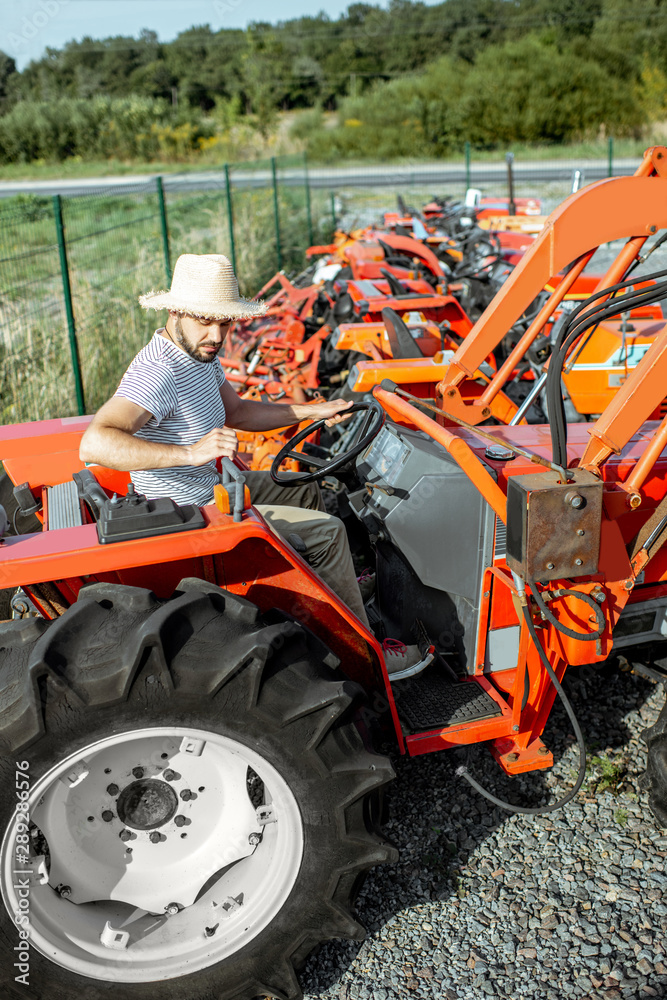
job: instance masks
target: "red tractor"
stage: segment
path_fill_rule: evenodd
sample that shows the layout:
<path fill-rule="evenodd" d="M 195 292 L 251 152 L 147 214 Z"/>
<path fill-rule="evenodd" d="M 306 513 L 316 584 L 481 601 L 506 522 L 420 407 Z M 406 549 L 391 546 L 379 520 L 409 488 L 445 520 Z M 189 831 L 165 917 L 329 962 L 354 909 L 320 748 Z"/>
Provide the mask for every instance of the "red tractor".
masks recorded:
<path fill-rule="evenodd" d="M 214 505 L 199 509 L 136 495 L 125 473 L 80 465 L 78 443 L 89 418 L 71 418 L 2 428 L 0 457 L 15 488 L 17 528 L 37 513 L 43 530 L 5 536 L 0 549 L 0 586 L 14 595 L 14 619 L 0 625 L 2 977 L 4 996 L 139 1000 L 250 1000 L 257 995 L 300 996 L 295 970 L 319 941 L 363 933 L 350 908 L 366 870 L 395 856 L 377 829 L 391 763 L 373 750 L 373 737 L 393 735 L 398 752 L 418 755 L 483 743 L 509 776 L 551 766 L 553 756 L 541 737 L 555 697 L 563 697 L 580 749 L 578 779 L 556 801 L 522 811 L 537 812 L 564 805 L 585 779 L 585 741 L 560 682 L 568 666 L 603 661 L 614 650 L 661 639 L 667 606 L 667 421 L 646 423 L 664 396 L 667 332 L 660 334 L 595 424 L 567 426 L 563 418 L 560 372 L 571 346 L 605 315 L 624 275 L 569 315 L 553 345 L 547 384 L 551 425 L 482 425 L 507 373 L 500 369 L 481 394 L 466 391 L 484 361 L 553 275 L 572 263 L 566 283 L 597 244 L 628 236 L 627 269 L 649 234 L 667 226 L 667 150 L 648 150 L 643 176 L 604 180 L 573 195 L 559 208 L 455 354 L 440 385 L 435 415 L 392 381 L 376 388 L 354 436 L 304 477 L 338 477 L 377 578 L 368 610 L 373 632 L 366 629 L 290 545 L 274 534 L 249 502 L 240 468 L 225 459 Z M 649 804 L 659 822 L 667 824 L 667 710 L 647 733 Z M 379 641 L 386 634 L 421 646 L 422 659 L 390 678 Z M 626 292 L 627 307 L 667 295 L 664 271 L 650 288 Z M 271 473 L 280 482 L 282 459 L 301 460 L 299 433 L 276 456 Z M 499 803 L 463 765 L 458 772 L 479 793 Z"/>

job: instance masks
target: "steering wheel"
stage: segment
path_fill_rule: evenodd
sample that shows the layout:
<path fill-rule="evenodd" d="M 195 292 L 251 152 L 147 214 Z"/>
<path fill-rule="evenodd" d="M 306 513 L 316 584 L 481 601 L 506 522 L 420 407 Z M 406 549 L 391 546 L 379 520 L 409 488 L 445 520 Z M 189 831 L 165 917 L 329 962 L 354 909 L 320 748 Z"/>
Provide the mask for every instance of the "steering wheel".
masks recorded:
<path fill-rule="evenodd" d="M 343 412 L 344 415 L 351 415 L 357 412 L 367 411 L 367 415 L 356 434 L 354 443 L 345 451 L 332 459 L 326 460 L 299 452 L 294 450 L 297 445 L 325 426 L 327 418 L 316 421 L 299 432 L 288 441 L 274 458 L 270 470 L 271 479 L 277 484 L 285 487 L 302 485 L 322 479 L 346 466 L 363 451 L 383 427 L 387 414 L 375 399 L 371 401 L 358 403 Z M 287 458 L 295 459 L 303 464 L 313 467 L 315 471 L 297 476 L 289 476 L 281 475 L 279 466 Z"/>

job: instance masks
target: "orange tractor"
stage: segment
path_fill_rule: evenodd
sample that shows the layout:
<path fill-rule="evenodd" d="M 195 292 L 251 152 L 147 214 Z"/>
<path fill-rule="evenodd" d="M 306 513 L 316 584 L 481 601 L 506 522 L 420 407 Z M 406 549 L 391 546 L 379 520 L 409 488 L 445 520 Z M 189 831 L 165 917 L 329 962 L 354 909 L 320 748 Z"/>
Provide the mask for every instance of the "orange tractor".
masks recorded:
<path fill-rule="evenodd" d="M 199 509 L 137 496 L 124 472 L 80 466 L 77 447 L 88 417 L 3 427 L 0 456 L 15 487 L 18 519 L 39 512 L 44 530 L 5 536 L 0 547 L 0 587 L 19 590 L 15 619 L 0 625 L 0 865 L 3 995 L 170 1000 L 250 1000 L 257 995 L 300 996 L 295 970 L 314 946 L 330 937 L 361 936 L 350 906 L 365 871 L 395 856 L 377 829 L 382 788 L 392 777 L 391 763 L 373 750 L 372 738 L 392 735 L 398 752 L 419 755 L 483 743 L 507 775 L 550 767 L 553 755 L 541 737 L 555 698 L 563 699 L 582 757 L 575 784 L 541 806 L 508 806 L 462 764 L 458 772 L 477 794 L 505 807 L 533 814 L 565 805 L 583 784 L 586 758 L 583 734 L 560 683 L 568 666 L 604 661 L 613 650 L 662 639 L 667 611 L 667 420 L 646 423 L 664 396 L 667 332 L 660 333 L 595 424 L 566 425 L 560 374 L 574 345 L 613 310 L 627 271 L 650 233 L 667 227 L 667 150 L 651 149 L 638 177 L 603 180 L 570 197 L 555 213 L 446 367 L 434 414 L 392 381 L 374 388 L 362 427 L 345 452 L 318 464 L 311 477 L 345 476 L 348 503 L 376 568 L 375 594 L 367 607 L 373 631 L 367 631 L 292 547 L 275 534 L 248 501 L 241 468 L 225 459 L 215 504 Z M 478 393 L 467 393 L 482 364 L 556 271 L 571 266 L 538 317 L 543 324 L 583 269 L 596 244 L 628 238 L 603 287 L 569 314 L 553 344 L 546 384 L 550 425 L 483 425 L 534 329 Z M 647 733 L 649 806 L 667 824 L 667 709 Z M 379 642 L 385 632 L 422 646 L 421 661 L 389 677 Z M 638 307 L 667 294 L 663 271 L 650 288 L 624 292 L 627 307 Z M 273 461 L 275 481 L 301 441 L 298 433 Z M 15 982 L 29 950 L 29 980 Z"/>

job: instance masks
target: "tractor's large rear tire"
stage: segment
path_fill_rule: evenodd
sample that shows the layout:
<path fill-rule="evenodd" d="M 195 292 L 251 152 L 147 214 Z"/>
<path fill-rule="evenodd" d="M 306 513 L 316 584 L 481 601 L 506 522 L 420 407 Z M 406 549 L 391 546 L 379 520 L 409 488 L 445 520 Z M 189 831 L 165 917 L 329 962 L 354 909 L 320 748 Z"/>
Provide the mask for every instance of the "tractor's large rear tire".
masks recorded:
<path fill-rule="evenodd" d="M 364 937 L 350 907 L 364 872 L 396 854 L 375 831 L 373 820 L 379 790 L 393 775 L 390 763 L 365 747 L 354 719 L 362 690 L 337 671 L 338 661 L 309 631 L 290 621 L 263 619 L 254 605 L 202 580 L 184 580 L 172 600 L 159 602 L 150 591 L 104 583 L 85 588 L 78 602 L 53 624 L 30 618 L 0 625 L 0 811 L 1 857 L 0 996 L 34 1000 L 248 1000 L 256 996 L 301 997 L 295 970 L 317 943 L 336 937 Z"/>
<path fill-rule="evenodd" d="M 667 700 L 655 724 L 642 732 L 642 738 L 647 746 L 647 768 L 644 778 L 644 783 L 649 793 L 649 805 L 660 826 L 667 828 Z"/>

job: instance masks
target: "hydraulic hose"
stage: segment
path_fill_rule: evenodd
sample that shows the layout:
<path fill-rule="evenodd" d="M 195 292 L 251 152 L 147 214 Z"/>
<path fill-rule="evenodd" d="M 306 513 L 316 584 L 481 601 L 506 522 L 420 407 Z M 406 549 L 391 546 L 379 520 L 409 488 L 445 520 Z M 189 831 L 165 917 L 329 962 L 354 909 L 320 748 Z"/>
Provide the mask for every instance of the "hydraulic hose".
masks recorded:
<path fill-rule="evenodd" d="M 594 611 L 598 627 L 596 631 L 585 633 L 578 632 L 560 623 L 549 610 L 534 582 L 529 579 L 530 588 L 542 615 L 559 631 L 571 638 L 581 641 L 593 641 L 598 639 L 603 633 L 606 626 L 606 622 L 601 607 L 590 595 L 571 589 L 559 589 L 558 594 L 573 596 L 588 605 Z"/>
<path fill-rule="evenodd" d="M 633 294 L 624 296 L 621 303 L 618 298 L 598 305 L 590 305 L 598 299 L 615 295 L 619 291 L 636 283 L 636 279 L 628 279 L 594 293 L 590 298 L 574 309 L 559 334 L 553 349 L 545 390 L 551 430 L 553 461 L 563 466 L 567 465 L 567 432 L 561 386 L 562 369 L 569 348 L 586 329 L 616 315 L 620 312 L 659 300 L 667 295 L 667 282 L 641 289 Z M 653 280 L 667 276 L 667 269 L 642 276 L 642 281 Z"/>
<path fill-rule="evenodd" d="M 538 638 L 528 606 L 524 605 L 522 610 L 529 632 L 543 664 L 570 719 L 577 742 L 580 756 L 578 773 L 573 788 L 563 797 L 550 805 L 535 807 L 526 807 L 516 806 L 497 797 L 482 786 L 470 773 L 465 765 L 460 766 L 455 773 L 464 778 L 481 795 L 496 806 L 512 813 L 528 815 L 538 815 L 552 812 L 564 806 L 576 796 L 584 781 L 586 770 L 586 748 L 582 732 L 572 706 L 555 674 Z"/>

